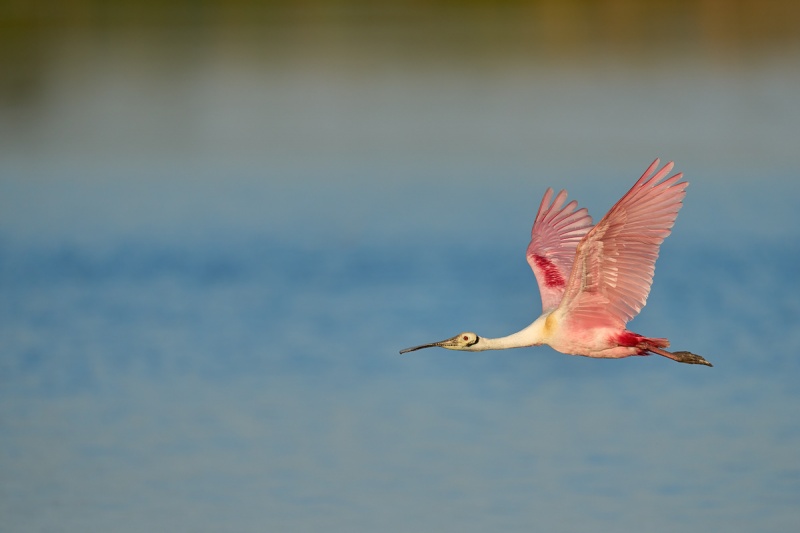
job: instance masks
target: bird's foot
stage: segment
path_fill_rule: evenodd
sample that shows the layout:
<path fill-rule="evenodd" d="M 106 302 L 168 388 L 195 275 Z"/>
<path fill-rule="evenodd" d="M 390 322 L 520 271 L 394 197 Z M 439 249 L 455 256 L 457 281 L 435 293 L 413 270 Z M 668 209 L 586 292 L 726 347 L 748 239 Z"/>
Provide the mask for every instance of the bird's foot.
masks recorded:
<path fill-rule="evenodd" d="M 714 366 L 701 356 L 687 351 L 670 352 L 649 344 L 646 349 L 650 352 L 666 357 L 680 363 L 693 364 L 699 364 L 711 367 Z"/>
<path fill-rule="evenodd" d="M 713 368 L 713 365 L 701 356 L 687 351 L 677 351 L 675 352 L 671 352 L 673 361 L 674 360 L 681 363 L 692 364 L 699 364 L 708 366 Z"/>

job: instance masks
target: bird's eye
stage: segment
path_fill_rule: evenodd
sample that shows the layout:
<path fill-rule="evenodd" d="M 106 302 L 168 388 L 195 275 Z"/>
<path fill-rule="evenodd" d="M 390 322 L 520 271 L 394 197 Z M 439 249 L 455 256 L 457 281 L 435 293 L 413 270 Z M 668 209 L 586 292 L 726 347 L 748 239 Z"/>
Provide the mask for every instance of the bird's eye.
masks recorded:
<path fill-rule="evenodd" d="M 468 341 L 469 339 L 470 338 L 466 335 L 464 335 L 463 338 L 464 341 Z"/>

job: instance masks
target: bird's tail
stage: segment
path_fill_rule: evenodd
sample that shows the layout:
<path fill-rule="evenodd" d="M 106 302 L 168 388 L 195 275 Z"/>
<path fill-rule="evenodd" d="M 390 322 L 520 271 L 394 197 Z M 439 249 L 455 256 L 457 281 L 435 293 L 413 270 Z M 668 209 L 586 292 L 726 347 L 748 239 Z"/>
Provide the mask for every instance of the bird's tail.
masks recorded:
<path fill-rule="evenodd" d="M 655 351 L 651 348 L 665 348 L 670 346 L 669 340 L 665 338 L 650 338 L 642 337 L 642 340 L 640 344 L 646 345 L 645 349 L 649 351 Z"/>
<path fill-rule="evenodd" d="M 664 348 L 669 347 L 670 344 L 667 338 L 649 338 L 630 331 L 625 331 L 615 337 L 615 341 L 621 346 L 636 348 L 639 350 L 638 355 L 644 355 L 648 352 L 653 352 L 658 353 L 654 349 Z"/>
<path fill-rule="evenodd" d="M 617 337 L 617 341 L 620 345 L 634 347 L 639 350 L 638 355 L 645 355 L 652 353 L 660 355 L 681 363 L 692 364 L 699 364 L 709 366 L 713 366 L 701 356 L 687 351 L 682 351 L 670 352 L 663 349 L 669 347 L 670 344 L 667 338 L 648 338 L 632 332 L 626 331 Z"/>

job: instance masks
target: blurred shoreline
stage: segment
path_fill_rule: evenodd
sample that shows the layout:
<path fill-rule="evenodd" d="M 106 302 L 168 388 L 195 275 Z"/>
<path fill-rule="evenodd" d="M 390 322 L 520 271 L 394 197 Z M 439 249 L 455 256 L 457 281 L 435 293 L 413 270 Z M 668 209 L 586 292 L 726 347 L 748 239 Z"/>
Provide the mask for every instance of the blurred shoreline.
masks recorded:
<path fill-rule="evenodd" d="M 107 2 L 76 0 L 68 2 L 0 2 L 0 42 L 3 52 L 0 59 L 6 68 L 35 60 L 37 55 L 68 40 L 91 40 L 96 46 L 126 34 L 135 34 L 144 48 L 153 43 L 165 50 L 200 46 L 205 50 L 238 44 L 272 44 L 277 48 L 258 50 L 284 57 L 296 53 L 375 55 L 387 53 L 423 62 L 436 58 L 480 60 L 482 55 L 498 60 L 504 57 L 543 57 L 568 58 L 585 54 L 612 53 L 631 58 L 665 49 L 705 55 L 717 59 L 734 59 L 764 48 L 796 47 L 799 43 L 800 3 L 783 0 L 696 1 L 682 0 L 639 2 L 628 0 L 545 0 L 490 2 L 419 1 L 410 3 L 350 1 L 255 2 L 249 1 L 165 2 L 122 0 Z"/>
<path fill-rule="evenodd" d="M 291 30 L 304 33 L 307 28 L 339 30 L 373 36 L 389 27 L 449 37 L 461 33 L 477 40 L 498 36 L 494 32 L 510 37 L 523 33 L 544 41 L 555 38 L 560 42 L 634 41 L 646 44 L 665 38 L 671 43 L 675 36 L 727 45 L 758 42 L 777 43 L 797 42 L 796 22 L 800 16 L 800 4 L 785 0 L 655 0 L 647 2 L 628 0 L 536 0 L 502 1 L 472 0 L 465 2 L 446 0 L 420 0 L 412 2 L 373 2 L 362 0 L 310 0 L 296 1 L 210 0 L 203 2 L 181 1 L 161 2 L 150 0 L 116 0 L 101 2 L 90 0 L 72 0 L 65 2 L 4 0 L 0 5 L 0 23 L 5 30 L 36 31 L 37 27 L 80 29 L 92 31 L 125 27 L 172 27 L 191 26 L 213 30 L 233 27 L 244 29 L 250 27 Z M 485 29 L 486 33 L 474 32 L 479 28 Z"/>

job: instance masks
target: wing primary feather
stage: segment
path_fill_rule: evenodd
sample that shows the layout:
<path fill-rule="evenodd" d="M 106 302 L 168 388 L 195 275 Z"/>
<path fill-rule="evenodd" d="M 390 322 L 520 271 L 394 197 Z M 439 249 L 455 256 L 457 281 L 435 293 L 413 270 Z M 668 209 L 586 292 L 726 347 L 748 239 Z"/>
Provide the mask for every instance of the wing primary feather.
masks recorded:
<path fill-rule="evenodd" d="M 639 312 L 646 302 L 652 282 L 660 245 L 670 233 L 682 204 L 688 182 L 682 181 L 683 173 L 667 177 L 674 167 L 673 161 L 658 169 L 661 160 L 656 159 L 630 189 L 584 237 L 577 246 L 573 268 L 559 306 L 572 323 L 588 327 L 607 326 L 622 327 Z"/>
<path fill-rule="evenodd" d="M 548 311 L 557 307 L 563 295 L 567 280 L 571 272 L 577 246 L 592 226 L 592 220 L 585 208 L 578 209 L 578 203 L 573 200 L 565 204 L 568 193 L 563 189 L 554 197 L 554 190 L 548 187 L 543 196 L 531 232 L 531 240 L 526 251 L 527 260 L 533 271 L 540 289 L 543 311 Z"/>

